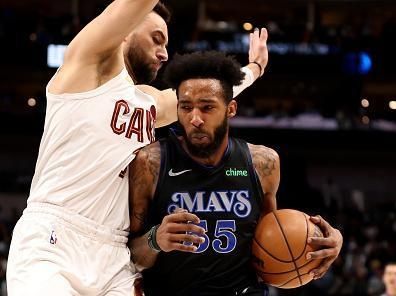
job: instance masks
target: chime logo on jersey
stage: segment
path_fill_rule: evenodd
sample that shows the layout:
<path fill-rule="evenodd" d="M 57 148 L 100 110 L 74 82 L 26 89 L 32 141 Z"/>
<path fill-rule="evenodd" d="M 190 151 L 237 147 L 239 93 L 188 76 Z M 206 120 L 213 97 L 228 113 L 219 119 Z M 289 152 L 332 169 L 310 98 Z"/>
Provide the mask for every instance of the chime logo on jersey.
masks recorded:
<path fill-rule="evenodd" d="M 120 100 L 116 102 L 113 114 L 111 123 L 111 127 L 114 133 L 118 135 L 124 134 L 126 138 L 132 139 L 133 134 L 137 139 L 137 141 L 141 143 L 145 142 L 145 136 L 151 143 L 155 141 L 154 126 L 156 118 L 156 110 L 155 106 L 151 106 L 150 110 L 146 110 L 142 108 L 134 108 L 133 111 L 125 100 Z"/>
<path fill-rule="evenodd" d="M 247 177 L 248 175 L 248 171 L 245 169 L 231 168 L 227 168 L 225 171 L 225 175 L 228 177 Z"/>
<path fill-rule="evenodd" d="M 183 208 L 193 213 L 206 212 L 214 212 L 218 213 L 225 212 L 232 212 L 239 217 L 243 218 L 248 216 L 250 214 L 252 207 L 250 200 L 250 195 L 248 190 L 225 190 L 223 191 L 215 191 L 209 192 L 201 191 L 197 192 L 193 195 L 187 192 L 175 192 L 171 197 L 172 201 L 168 207 L 168 213 L 172 213 L 176 208 Z"/>

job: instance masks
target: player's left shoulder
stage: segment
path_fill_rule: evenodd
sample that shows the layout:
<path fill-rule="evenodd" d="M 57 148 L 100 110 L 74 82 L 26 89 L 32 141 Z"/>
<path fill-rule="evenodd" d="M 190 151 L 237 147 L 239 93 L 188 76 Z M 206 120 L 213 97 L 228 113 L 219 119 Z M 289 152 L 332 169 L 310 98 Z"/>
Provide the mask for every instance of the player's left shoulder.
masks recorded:
<path fill-rule="evenodd" d="M 247 142 L 252 159 L 253 164 L 255 167 L 259 172 L 263 172 L 274 169 L 279 170 L 279 164 L 280 162 L 278 153 L 273 149 L 262 145 L 256 145 L 248 143 Z"/>
<path fill-rule="evenodd" d="M 249 143 L 247 143 L 249 150 L 252 156 L 252 158 L 256 158 L 260 159 L 261 157 L 265 157 L 280 161 L 279 160 L 279 156 L 277 152 L 273 149 L 265 146 L 263 145 L 256 145 Z"/>

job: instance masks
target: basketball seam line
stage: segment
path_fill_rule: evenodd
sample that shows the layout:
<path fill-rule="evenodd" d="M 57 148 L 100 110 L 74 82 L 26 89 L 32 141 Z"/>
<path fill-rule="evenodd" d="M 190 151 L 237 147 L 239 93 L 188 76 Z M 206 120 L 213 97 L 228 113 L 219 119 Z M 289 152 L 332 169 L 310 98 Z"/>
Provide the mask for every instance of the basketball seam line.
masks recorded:
<path fill-rule="evenodd" d="M 288 241 L 281 224 L 275 212 L 272 212 L 275 218 L 282 233 L 288 249 L 293 261 L 294 266 L 298 276 L 300 283 L 300 285 L 302 285 L 302 281 L 300 275 L 299 270 L 296 263 Z"/>
<path fill-rule="evenodd" d="M 270 275 L 279 275 L 289 273 L 295 270 L 293 269 L 291 270 L 289 270 L 281 272 L 274 273 L 261 271 L 261 270 L 259 271 L 263 274 Z M 310 264 L 314 259 L 311 259 L 311 260 L 302 265 L 298 267 L 299 269 L 304 267 Z M 309 271 L 308 273 L 303 274 L 301 275 L 309 274 Z M 285 263 L 289 263 L 291 262 L 287 262 Z"/>
<path fill-rule="evenodd" d="M 297 278 L 298 277 L 300 277 L 298 276 L 294 278 L 293 278 L 279 286 L 276 287 L 281 288 Z M 301 276 L 308 275 L 309 273 L 308 271 L 307 273 L 301 274 Z"/>
<path fill-rule="evenodd" d="M 291 263 L 292 261 L 291 259 L 290 261 L 284 260 L 275 256 L 269 252 L 266 248 L 261 245 L 259 241 L 258 242 L 256 238 L 254 238 L 254 242 L 265 252 L 271 257 L 274 259 L 283 263 Z"/>

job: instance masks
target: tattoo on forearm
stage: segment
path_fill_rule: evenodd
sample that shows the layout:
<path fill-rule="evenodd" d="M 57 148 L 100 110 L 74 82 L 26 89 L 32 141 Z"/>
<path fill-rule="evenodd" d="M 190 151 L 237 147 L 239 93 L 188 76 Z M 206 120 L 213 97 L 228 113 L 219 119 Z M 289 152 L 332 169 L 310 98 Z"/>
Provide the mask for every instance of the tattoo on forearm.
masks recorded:
<path fill-rule="evenodd" d="M 131 222 L 131 232 L 140 233 L 146 225 L 148 221 L 148 210 L 157 181 L 159 172 L 160 158 L 160 146 L 153 144 L 142 149 L 139 153 L 139 158 L 132 163 L 130 174 L 130 200 L 129 207 Z"/>
<path fill-rule="evenodd" d="M 134 211 L 133 213 L 133 217 L 137 219 L 142 225 L 146 222 L 147 218 L 147 213 L 146 211 L 140 212 L 138 212 Z"/>

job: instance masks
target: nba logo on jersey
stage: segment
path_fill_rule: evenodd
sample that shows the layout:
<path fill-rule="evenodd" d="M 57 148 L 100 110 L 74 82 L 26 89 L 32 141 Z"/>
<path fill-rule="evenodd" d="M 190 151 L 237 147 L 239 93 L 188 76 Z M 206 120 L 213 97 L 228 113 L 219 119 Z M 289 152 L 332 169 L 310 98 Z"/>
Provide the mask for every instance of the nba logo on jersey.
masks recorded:
<path fill-rule="evenodd" d="M 49 239 L 50 244 L 51 244 L 55 245 L 57 242 L 57 237 L 55 231 L 52 231 L 50 237 L 50 241 Z"/>

